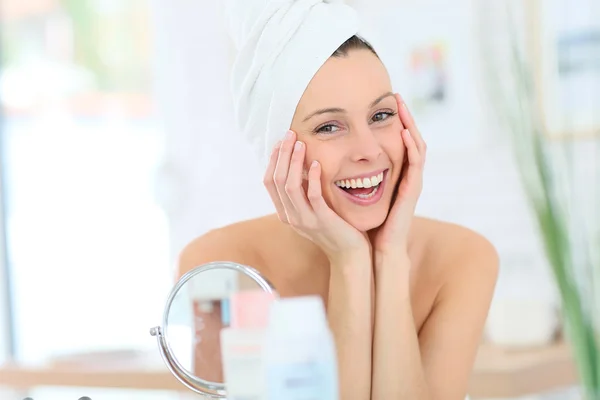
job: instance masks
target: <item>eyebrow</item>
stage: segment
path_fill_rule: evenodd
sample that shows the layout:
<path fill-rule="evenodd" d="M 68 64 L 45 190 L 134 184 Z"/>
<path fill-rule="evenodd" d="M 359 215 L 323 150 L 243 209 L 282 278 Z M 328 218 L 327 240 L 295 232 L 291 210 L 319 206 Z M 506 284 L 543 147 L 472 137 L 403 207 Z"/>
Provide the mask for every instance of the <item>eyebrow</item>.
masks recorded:
<path fill-rule="evenodd" d="M 311 118 L 315 116 L 327 113 L 343 113 L 347 112 L 345 109 L 336 107 L 331 107 L 329 108 L 320 109 L 310 114 L 304 118 L 303 122 L 305 122 Z M 387 97 L 395 95 L 391 92 L 386 92 L 374 100 L 369 106 L 369 108 L 373 107 Z"/>

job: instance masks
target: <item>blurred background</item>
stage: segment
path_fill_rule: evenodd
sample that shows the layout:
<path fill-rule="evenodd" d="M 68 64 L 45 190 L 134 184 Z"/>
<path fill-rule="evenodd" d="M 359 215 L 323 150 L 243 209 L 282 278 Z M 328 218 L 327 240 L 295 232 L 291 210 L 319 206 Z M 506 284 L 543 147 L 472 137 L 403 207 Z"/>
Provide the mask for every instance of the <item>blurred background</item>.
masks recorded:
<path fill-rule="evenodd" d="M 49 361 L 88 354 L 104 359 L 143 358 L 143 368 L 163 368 L 148 328 L 159 323 L 167 295 L 175 281 L 175 260 L 182 247 L 192 239 L 218 226 L 274 212 L 261 182 L 262 170 L 234 124 L 229 87 L 229 69 L 235 53 L 227 34 L 219 2 L 184 0 L 169 2 L 145 0 L 0 0 L 0 361 L 13 361 L 27 368 L 48 365 Z M 533 40 L 546 119 L 557 139 L 569 131 L 588 139 L 598 134 L 600 102 L 600 8 L 596 0 L 514 0 L 498 2 L 469 0 L 350 0 L 369 22 L 386 28 L 385 39 L 393 57 L 388 65 L 395 89 L 401 92 L 414 112 L 430 149 L 424 190 L 418 212 L 422 215 L 462 224 L 485 234 L 496 246 L 501 256 L 501 274 L 485 334 L 491 356 L 481 361 L 482 380 L 474 383 L 478 398 L 569 399 L 574 385 L 567 352 L 554 345 L 558 324 L 556 318 L 558 302 L 554 284 L 519 180 L 508 133 L 503 130 L 488 95 L 490 60 L 496 60 L 509 28 L 500 16 L 509 2 L 523 19 L 521 27 Z M 132 388 L 71 387 L 48 379 L 25 392 L 35 399 L 98 398 L 183 398 L 187 394 L 145 386 L 142 372 Z M 586 53 L 579 67 L 567 73 L 559 69 L 560 51 Z M 528 390 L 508 376 L 534 364 L 533 386 Z M 25 384 L 0 382 L 0 399 L 17 399 Z M 506 358 L 504 349 L 519 348 L 520 358 Z"/>

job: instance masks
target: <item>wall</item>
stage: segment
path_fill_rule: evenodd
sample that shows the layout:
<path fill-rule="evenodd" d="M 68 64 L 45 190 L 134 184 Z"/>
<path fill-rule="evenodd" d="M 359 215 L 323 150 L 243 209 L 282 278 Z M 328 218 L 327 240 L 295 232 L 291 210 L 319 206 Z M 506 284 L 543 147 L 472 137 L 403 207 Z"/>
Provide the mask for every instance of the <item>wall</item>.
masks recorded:
<path fill-rule="evenodd" d="M 229 89 L 229 61 L 231 57 L 231 44 L 226 36 L 224 20 L 218 2 L 179 1 L 172 3 L 155 2 L 156 52 L 157 98 L 163 100 L 158 106 L 164 118 L 167 151 L 163 168 L 159 171 L 158 192 L 171 217 L 172 245 L 175 253 L 194 237 L 216 227 L 272 211 L 267 196 L 261 189 L 261 172 L 254 157 L 237 131 L 233 118 L 231 99 Z"/>

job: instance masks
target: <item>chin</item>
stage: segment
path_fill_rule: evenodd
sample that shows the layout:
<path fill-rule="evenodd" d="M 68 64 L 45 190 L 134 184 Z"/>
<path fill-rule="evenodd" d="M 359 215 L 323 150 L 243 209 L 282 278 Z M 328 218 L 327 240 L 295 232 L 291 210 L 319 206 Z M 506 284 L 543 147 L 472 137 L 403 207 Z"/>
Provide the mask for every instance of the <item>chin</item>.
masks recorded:
<path fill-rule="evenodd" d="M 367 232 L 373 229 L 380 227 L 385 221 L 387 217 L 387 208 L 380 210 L 373 210 L 372 212 L 350 213 L 344 216 L 344 219 L 351 225 L 358 230 L 362 232 Z"/>

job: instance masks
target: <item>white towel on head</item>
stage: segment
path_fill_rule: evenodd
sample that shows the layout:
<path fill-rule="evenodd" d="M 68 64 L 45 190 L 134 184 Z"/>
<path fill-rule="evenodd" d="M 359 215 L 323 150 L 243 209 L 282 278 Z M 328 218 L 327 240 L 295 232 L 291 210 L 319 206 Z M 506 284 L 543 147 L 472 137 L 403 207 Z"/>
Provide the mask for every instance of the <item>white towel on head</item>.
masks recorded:
<path fill-rule="evenodd" d="M 365 39 L 379 52 L 374 38 L 365 32 L 354 9 L 339 0 L 228 0 L 227 9 L 231 34 L 238 51 L 233 68 L 231 81 L 237 122 L 241 130 L 259 155 L 263 163 L 267 163 L 272 148 L 290 127 L 297 104 L 313 76 L 339 46 L 355 34 Z"/>

